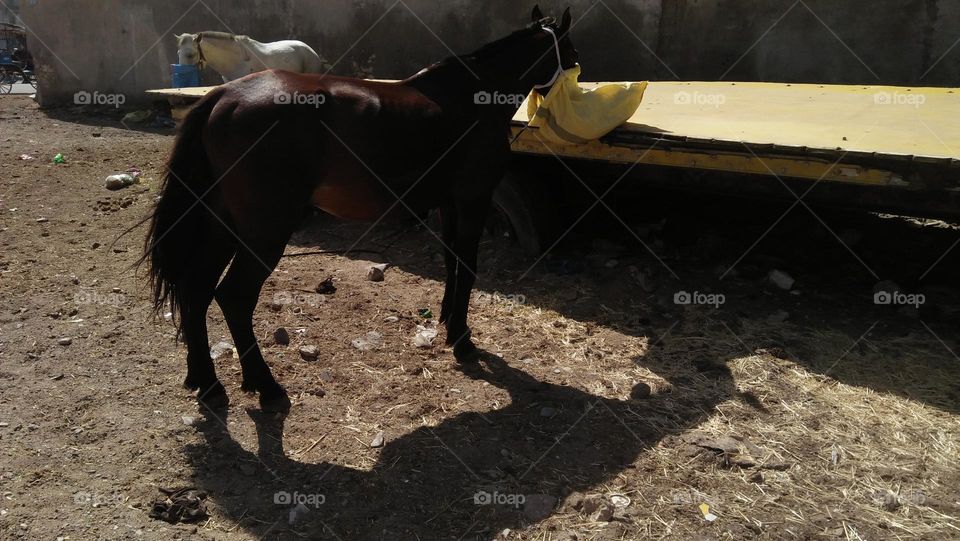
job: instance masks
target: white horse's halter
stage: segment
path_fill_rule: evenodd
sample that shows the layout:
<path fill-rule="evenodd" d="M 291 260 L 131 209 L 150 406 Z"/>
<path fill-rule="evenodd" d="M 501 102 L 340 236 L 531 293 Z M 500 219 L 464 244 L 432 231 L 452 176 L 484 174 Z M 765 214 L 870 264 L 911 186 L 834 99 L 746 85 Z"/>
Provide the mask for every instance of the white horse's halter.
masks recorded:
<path fill-rule="evenodd" d="M 551 79 L 544 84 L 534 85 L 534 89 L 542 89 L 553 85 L 562 73 L 564 71 L 562 63 L 558 38 L 553 30 L 545 26 L 541 28 L 552 36 L 555 46 L 555 50 L 558 62 L 557 68 Z"/>
<path fill-rule="evenodd" d="M 206 60 L 204 54 L 201 47 L 202 36 L 203 32 L 199 32 L 194 39 L 194 44 L 197 50 L 198 57 L 197 64 L 199 70 L 203 70 Z"/>

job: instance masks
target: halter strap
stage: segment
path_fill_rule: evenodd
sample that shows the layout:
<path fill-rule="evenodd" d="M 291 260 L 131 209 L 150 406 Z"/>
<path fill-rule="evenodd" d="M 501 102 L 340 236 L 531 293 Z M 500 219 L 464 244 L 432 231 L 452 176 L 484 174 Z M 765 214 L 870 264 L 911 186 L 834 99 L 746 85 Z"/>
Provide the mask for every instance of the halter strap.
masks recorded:
<path fill-rule="evenodd" d="M 197 49 L 198 55 L 198 61 L 197 63 L 198 69 L 202 70 L 204 66 L 206 60 L 202 48 L 201 43 L 203 36 L 203 32 L 199 32 L 195 40 L 195 44 Z"/>
<path fill-rule="evenodd" d="M 541 28 L 552 36 L 554 42 L 556 55 L 558 63 L 557 68 L 550 80 L 544 84 L 534 85 L 534 89 L 542 89 L 553 85 L 564 70 L 563 69 L 558 38 L 553 30 L 548 27 L 544 26 Z"/>

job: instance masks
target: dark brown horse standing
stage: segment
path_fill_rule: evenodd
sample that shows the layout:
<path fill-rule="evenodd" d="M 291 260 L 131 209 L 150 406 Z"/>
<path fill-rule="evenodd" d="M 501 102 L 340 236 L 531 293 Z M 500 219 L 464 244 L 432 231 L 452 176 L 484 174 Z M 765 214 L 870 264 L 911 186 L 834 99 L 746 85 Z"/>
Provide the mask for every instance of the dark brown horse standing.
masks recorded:
<path fill-rule="evenodd" d="M 186 387 L 199 390 L 198 401 L 208 407 L 223 407 L 228 401 L 209 354 L 206 313 L 214 297 L 222 310 L 240 356 L 243 391 L 258 392 L 264 411 L 286 410 L 290 403 L 284 388 L 276 382 L 257 345 L 252 317 L 263 284 L 277 264 L 306 204 L 310 203 L 342 218 L 373 221 L 391 213 L 420 213 L 440 207 L 447 277 L 440 318 L 457 360 L 468 360 L 476 354 L 467 323 L 468 302 L 475 279 L 478 244 L 493 192 L 507 168 L 509 122 L 523 96 L 535 86 L 553 83 L 559 70 L 574 66 L 577 53 L 568 37 L 570 14 L 567 9 L 559 25 L 533 8 L 533 24 L 468 55 L 448 58 L 403 81 L 391 83 L 278 71 L 259 72 L 219 87 L 195 105 L 183 122 L 171 156 L 160 199 L 153 214 L 144 259 L 149 260 L 154 302 L 158 311 L 169 301 L 188 349 Z"/>

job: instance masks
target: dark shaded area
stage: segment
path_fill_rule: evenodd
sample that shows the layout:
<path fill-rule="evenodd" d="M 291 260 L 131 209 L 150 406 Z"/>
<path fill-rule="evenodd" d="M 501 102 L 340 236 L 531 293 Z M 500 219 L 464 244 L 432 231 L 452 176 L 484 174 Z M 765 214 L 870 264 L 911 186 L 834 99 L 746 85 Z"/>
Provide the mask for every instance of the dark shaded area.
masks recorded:
<path fill-rule="evenodd" d="M 435 427 L 425 426 L 387 443 L 373 469 L 368 472 L 332 464 L 305 464 L 287 458 L 283 444 L 284 417 L 250 412 L 258 432 L 258 453 L 244 450 L 224 429 L 226 419 L 209 419 L 197 427 L 207 439 L 206 445 L 187 448 L 198 486 L 211 493 L 219 508 L 236 522 L 246 514 L 260 517 L 281 515 L 275 524 L 243 523 L 253 534 L 267 538 L 294 538 L 304 534 L 315 539 L 489 539 L 505 528 L 514 529 L 544 519 L 571 493 L 589 489 L 610 480 L 636 460 L 637 456 L 670 434 L 677 434 L 706 420 L 715 405 L 736 394 L 729 372 L 719 358 L 714 373 L 698 374 L 698 370 L 672 366 L 670 359 L 656 360 L 636 359 L 653 370 L 686 371 L 706 392 L 690 391 L 647 400 L 612 400 L 588 394 L 573 387 L 540 382 L 495 356 L 487 353 L 479 365 L 460 366 L 465 377 L 483 380 L 510 392 L 510 404 L 492 411 L 451 416 Z M 277 491 L 324 495 L 325 503 L 305 514 L 303 522 L 295 526 L 296 534 L 288 530 L 287 505 L 273 503 Z M 237 493 L 236 479 L 224 472 L 241 462 L 261 464 L 254 475 L 245 481 L 246 493 Z M 505 499 L 524 494 L 526 505 L 478 504 L 483 492 Z M 541 407 L 549 405 L 557 410 L 552 417 L 541 416 Z"/>
<path fill-rule="evenodd" d="M 849 335 L 853 350 L 880 360 L 900 355 L 883 347 L 903 337 L 922 336 L 929 345 L 927 370 L 956 372 L 956 329 L 960 321 L 960 231 L 948 223 L 724 195 L 622 187 L 606 196 L 604 204 L 593 204 L 602 187 L 580 188 L 567 195 L 569 221 L 587 211 L 587 215 L 541 258 L 524 254 L 500 234 L 488 236 L 481 246 L 478 290 L 523 296 L 528 304 L 557 311 L 570 318 L 608 327 L 627 335 L 657 337 L 685 318 L 690 306 L 677 305 L 673 296 L 681 291 L 724 295 L 725 303 L 709 315 L 729 326 L 747 351 L 772 346 L 783 348 L 789 359 L 848 383 L 922 400 L 947 411 L 960 411 L 960 383 L 949 396 L 931 394 L 924 377 L 893 377 L 928 372 L 910 364 L 886 365 L 891 377 L 861 381 L 859 375 L 831 369 L 837 359 L 834 353 L 821 351 L 817 333 L 838 330 Z M 386 261 L 412 273 L 443 281 L 443 263 L 425 244 L 440 248 L 439 239 L 412 218 L 406 227 L 379 226 L 362 237 L 368 226 L 338 223 L 319 216 L 293 237 L 296 247 L 344 250 L 360 239 L 355 248 L 381 250 L 380 256 L 363 254 L 356 257 Z M 923 295 L 920 306 L 875 304 L 875 289 L 892 285 L 904 294 Z M 793 293 L 782 290 L 767 279 L 773 269 L 784 271 L 796 280 Z M 773 319 L 763 336 L 744 334 L 743 321 Z M 804 330 L 805 339 L 783 329 L 785 322 Z"/>
<path fill-rule="evenodd" d="M 479 290 L 524 296 L 528 304 L 553 310 L 579 321 L 651 340 L 650 353 L 634 361 L 670 382 L 672 392 L 644 398 L 650 390 L 638 383 L 628 400 L 610 400 L 570 386 L 541 382 L 500 358 L 486 353 L 479 365 L 458 366 L 464 376 L 486 381 L 510 392 L 510 403 L 493 411 L 462 413 L 388 441 L 371 472 L 329 463 L 308 464 L 289 459 L 283 447 L 284 419 L 251 412 L 258 431 L 258 452 L 243 449 L 214 418 L 199 426 L 208 443 L 187 449 L 197 486 L 207 491 L 225 515 L 264 538 L 395 539 L 489 539 L 505 528 L 521 528 L 560 510 L 565 497 L 603 485 L 634 464 L 651 446 L 705 422 L 720 402 L 736 398 L 759 412 L 766 411 L 760 398 L 737 390 L 727 365 L 730 359 L 762 351 L 841 382 L 908 397 L 956 414 L 960 409 L 959 365 L 953 355 L 960 303 L 955 281 L 959 255 L 950 249 L 958 239 L 956 228 L 864 213 L 798 207 L 767 201 L 650 190 L 636 198 L 616 192 L 607 198 L 610 210 L 599 204 L 542 259 L 522 254 L 498 229 L 481 244 Z M 440 281 L 444 275 L 437 236 L 413 218 L 404 226 L 347 224 L 317 214 L 295 235 L 288 253 L 318 250 L 344 251 L 349 247 L 367 251 L 354 257 L 389 262 L 408 272 Z M 881 280 L 895 280 L 904 291 L 924 292 L 929 300 L 918 308 L 873 304 L 873 287 Z M 275 492 L 323 494 L 326 500 L 291 527 L 286 519 L 290 505 L 274 504 Z M 524 494 L 541 509 L 474 503 L 479 491 L 508 495 Z M 725 295 L 720 307 L 679 305 L 674 297 L 680 291 Z M 799 295 L 784 291 L 766 280 L 772 268 L 790 273 Z M 232 471 L 236 463 L 260 464 L 239 493 Z M 850 337 L 844 351 L 822 346 L 822 335 L 839 331 Z M 730 332 L 727 344 L 703 344 L 704 325 Z M 924 351 L 901 352 L 894 342 L 905 336 L 922 336 Z M 540 416 L 543 406 L 557 409 L 553 417 Z M 262 517 L 279 517 L 267 525 Z"/>

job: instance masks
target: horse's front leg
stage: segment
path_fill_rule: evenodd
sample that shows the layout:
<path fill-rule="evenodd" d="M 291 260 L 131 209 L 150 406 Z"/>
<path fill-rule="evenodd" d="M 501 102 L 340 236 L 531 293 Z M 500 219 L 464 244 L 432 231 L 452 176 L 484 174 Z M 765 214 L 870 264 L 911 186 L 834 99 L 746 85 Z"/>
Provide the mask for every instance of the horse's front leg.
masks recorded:
<path fill-rule="evenodd" d="M 448 272 L 448 281 L 445 299 L 447 335 L 446 343 L 453 346 L 454 355 L 457 360 L 463 362 L 476 360 L 477 349 L 471 340 L 471 332 L 467 324 L 467 318 L 470 296 L 477 274 L 477 252 L 490 202 L 490 195 L 487 196 L 457 204 L 456 219 L 456 240 L 452 248 L 455 272 Z M 449 283 L 452 274 L 453 282 L 452 289 Z"/>
<path fill-rule="evenodd" d="M 445 289 L 442 301 L 439 322 L 445 324 L 449 321 L 455 293 L 457 268 L 457 256 L 453 250 L 456 244 L 457 220 L 456 206 L 451 203 L 440 208 L 441 230 L 441 237 L 442 241 L 446 274 Z"/>

